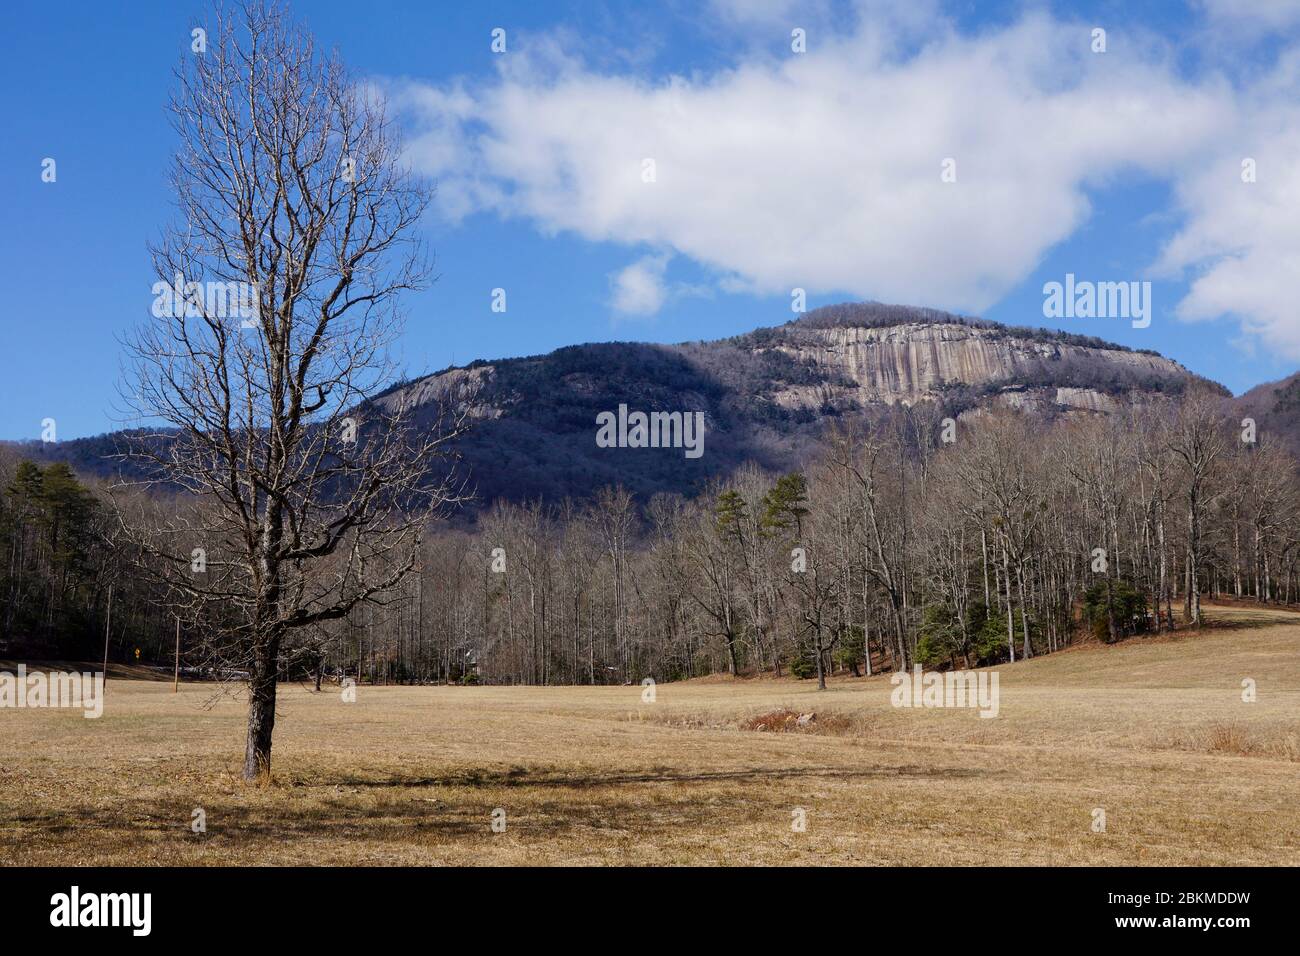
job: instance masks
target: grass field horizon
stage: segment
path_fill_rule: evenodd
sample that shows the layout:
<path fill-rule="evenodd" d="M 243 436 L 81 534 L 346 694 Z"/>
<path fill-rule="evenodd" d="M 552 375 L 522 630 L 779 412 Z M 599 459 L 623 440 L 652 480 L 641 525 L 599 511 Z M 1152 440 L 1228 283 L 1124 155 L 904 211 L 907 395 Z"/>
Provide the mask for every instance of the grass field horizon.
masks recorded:
<path fill-rule="evenodd" d="M 894 708 L 889 675 L 833 678 L 824 693 L 810 680 L 714 677 L 656 686 L 653 702 L 643 702 L 643 687 L 358 686 L 354 704 L 343 701 L 338 687 L 281 686 L 272 784 L 255 788 L 239 780 L 246 703 L 210 684 L 111 679 L 101 719 L 66 710 L 0 710 L 0 848 L 9 864 L 61 865 L 438 864 L 1276 865 L 1300 863 L 1300 612 L 1213 605 L 1208 629 L 1094 645 L 998 668 L 1002 699 L 997 719 L 981 719 L 975 711 Z M 783 712 L 817 714 L 810 727 L 778 733 L 748 729 Z M 1254 680 L 1259 700 L 1242 702 L 1242 680 Z M 191 832 L 193 813 L 202 808 L 207 832 Z M 1105 810 L 1106 832 L 1093 832 L 1097 809 Z M 800 810 L 807 829 L 791 829 Z"/>

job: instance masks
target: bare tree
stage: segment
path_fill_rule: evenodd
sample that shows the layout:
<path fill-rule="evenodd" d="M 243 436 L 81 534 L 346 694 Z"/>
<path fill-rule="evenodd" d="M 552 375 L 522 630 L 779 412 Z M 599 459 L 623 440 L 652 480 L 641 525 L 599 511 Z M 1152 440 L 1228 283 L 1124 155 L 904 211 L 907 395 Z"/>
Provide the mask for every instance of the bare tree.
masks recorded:
<path fill-rule="evenodd" d="M 902 554 L 906 546 L 906 529 L 902 516 L 905 509 L 903 450 L 896 443 L 874 432 L 862 433 L 852 428 L 844 428 L 832 434 L 828 452 L 830 463 L 851 475 L 856 484 L 864 515 L 865 536 L 861 544 L 865 574 L 874 579 L 887 596 L 894 633 L 895 649 L 892 655 L 896 671 L 910 668 L 914 649 L 907 635 L 907 609 Z M 897 472 L 893 470 L 893 458 L 898 460 Z M 898 496 L 892 500 L 888 497 L 891 490 Z"/>
<path fill-rule="evenodd" d="M 278 673 L 287 642 L 326 622 L 343 618 L 363 602 L 384 602 L 416 565 L 419 533 L 431 515 L 458 497 L 448 469 L 432 479 L 428 470 L 466 423 L 469 394 L 446 394 L 415 418 L 393 397 L 368 400 L 396 376 L 388 349 L 401 328 L 398 295 L 422 287 L 429 271 L 412 231 L 430 196 L 399 164 L 399 147 L 381 103 L 352 81 L 337 57 L 318 54 L 309 35 L 273 5 L 254 0 L 230 12 L 220 10 L 207 50 L 180 66 L 170 115 L 181 144 L 171 172 L 180 217 L 152 250 L 163 305 L 127 344 L 133 364 L 124 399 L 146 428 L 136 434 L 127 453 L 151 470 L 147 481 L 177 490 L 188 503 L 164 522 L 145 527 L 124 511 L 122 518 L 189 614 L 219 628 L 212 646 L 248 673 L 249 703 L 244 778 L 269 776 Z M 232 294 L 245 309 L 230 309 Z"/>
<path fill-rule="evenodd" d="M 635 529 L 636 517 L 633 498 L 625 488 L 607 486 L 600 491 L 595 504 L 594 515 L 606 552 L 612 561 L 614 584 L 614 627 L 615 649 L 619 657 L 620 674 L 626 681 L 629 661 L 629 629 L 627 591 L 627 573 L 628 555 Z"/>
<path fill-rule="evenodd" d="M 1188 621 L 1198 627 L 1202 624 L 1199 581 L 1204 550 L 1203 526 L 1207 509 L 1216 493 L 1214 483 L 1218 463 L 1225 451 L 1223 430 L 1224 424 L 1217 395 L 1199 391 L 1189 396 L 1179 408 L 1168 438 L 1168 447 L 1181 465 L 1182 497 L 1187 508 L 1186 571 L 1187 584 L 1185 603 Z"/>

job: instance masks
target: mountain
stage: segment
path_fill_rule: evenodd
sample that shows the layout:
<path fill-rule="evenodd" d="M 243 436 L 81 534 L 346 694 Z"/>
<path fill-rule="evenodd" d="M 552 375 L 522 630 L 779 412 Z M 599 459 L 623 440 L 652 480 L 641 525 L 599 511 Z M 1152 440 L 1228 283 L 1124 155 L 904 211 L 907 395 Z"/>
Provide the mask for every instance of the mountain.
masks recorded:
<path fill-rule="evenodd" d="M 665 345 L 618 342 L 569 346 L 544 355 L 473 363 L 402 383 L 373 399 L 414 408 L 417 420 L 432 420 L 443 396 L 472 384 L 480 390 L 475 428 L 459 445 L 463 471 L 480 500 L 588 497 L 606 484 L 621 484 L 643 498 L 661 490 L 691 494 L 749 460 L 771 469 L 796 468 L 815 449 L 829 424 L 847 416 L 880 414 L 894 406 L 931 402 L 953 417 L 1000 404 L 1021 407 L 1047 417 L 1105 413 L 1129 397 L 1177 396 L 1190 384 L 1205 381 L 1176 362 L 1150 351 L 1128 349 L 1096 338 L 1034 328 L 1020 328 L 934 310 L 874 303 L 826 306 L 781 325 L 722 340 Z M 596 442 L 598 414 L 618 415 L 621 406 L 632 412 L 701 412 L 704 422 L 703 454 L 691 458 L 683 448 L 600 448 Z M 69 461 L 80 473 L 106 473 L 115 466 L 104 457 L 115 449 L 114 435 L 65 442 L 51 448 L 29 443 L 24 453 Z M 1300 375 L 1258 395 L 1262 416 L 1293 416 L 1300 399 Z"/>
<path fill-rule="evenodd" d="M 726 340 L 665 345 L 614 343 L 577 345 L 538 356 L 472 363 L 399 385 L 377 400 L 430 409 L 447 388 L 473 381 L 480 387 L 481 411 L 476 429 L 459 447 L 480 500 L 585 497 L 606 484 L 621 483 L 643 497 L 658 491 L 694 492 L 748 460 L 773 469 L 794 468 L 816 445 L 828 424 L 844 416 L 871 414 L 895 405 L 933 401 L 953 416 L 1002 403 L 1027 408 L 1046 416 L 1106 412 L 1128 396 L 1175 396 L 1200 377 L 1155 352 L 1132 350 L 1091 337 L 1013 326 L 926 309 L 861 302 L 818 309 L 778 327 L 764 328 Z M 703 412 L 705 423 L 704 454 L 690 459 L 681 449 L 597 447 L 597 415 L 617 412 L 622 404 L 630 412 Z"/>
<path fill-rule="evenodd" d="M 1300 456 L 1300 371 L 1285 379 L 1256 386 L 1235 399 L 1233 403 L 1236 412 L 1243 417 L 1253 418 L 1262 437 L 1276 435 L 1285 447 Z"/>

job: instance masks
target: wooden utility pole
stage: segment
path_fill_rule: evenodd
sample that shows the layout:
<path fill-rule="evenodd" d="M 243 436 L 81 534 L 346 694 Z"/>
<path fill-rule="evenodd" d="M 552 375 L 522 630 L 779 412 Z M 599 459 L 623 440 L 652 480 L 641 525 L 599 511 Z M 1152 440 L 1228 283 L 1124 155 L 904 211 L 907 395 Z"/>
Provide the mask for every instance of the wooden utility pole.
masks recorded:
<path fill-rule="evenodd" d="M 107 599 L 107 606 L 105 636 L 103 665 L 104 685 L 106 689 L 108 677 L 108 665 L 109 641 L 111 630 L 111 618 L 113 589 L 114 585 L 110 583 Z"/>
<path fill-rule="evenodd" d="M 180 632 L 181 624 L 179 614 L 176 617 L 176 626 L 174 678 L 173 694 L 178 693 L 179 681 L 179 664 Z"/>

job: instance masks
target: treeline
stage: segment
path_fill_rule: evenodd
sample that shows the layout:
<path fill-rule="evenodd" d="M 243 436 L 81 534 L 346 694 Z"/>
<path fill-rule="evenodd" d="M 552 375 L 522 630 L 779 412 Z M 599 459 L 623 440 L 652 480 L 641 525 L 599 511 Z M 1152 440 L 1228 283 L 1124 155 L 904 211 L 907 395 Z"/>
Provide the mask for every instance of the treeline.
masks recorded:
<path fill-rule="evenodd" d="M 53 464 L 43 468 L 31 461 L 0 461 L 0 543 L 5 551 L 0 577 L 0 634 L 7 638 L 19 635 L 50 642 L 65 634 L 83 632 L 95 623 L 98 587 L 106 552 L 93 543 L 102 530 L 99 501 L 80 483 L 66 464 Z"/>
<path fill-rule="evenodd" d="M 24 458 L 12 448 L 0 449 L 0 656 L 57 659 L 101 659 L 107 636 L 112 659 L 133 660 L 138 646 L 143 660 L 158 653 L 157 643 L 169 620 L 154 592 L 131 570 L 130 556 L 114 546 L 113 523 L 102 489 L 82 482 L 65 462 L 42 465 Z"/>
<path fill-rule="evenodd" d="M 680 679 L 712 673 L 790 673 L 809 678 L 910 667 L 964 667 L 1018 660 L 1056 651 L 1089 634 L 1105 641 L 1199 623 L 1202 594 L 1290 604 L 1300 598 L 1300 484 L 1295 461 L 1265 434 L 1225 416 L 1221 396 L 1204 391 L 1173 402 L 1146 403 L 1108 416 L 1068 416 L 1052 423 L 1008 409 L 945 419 L 933 405 L 895 409 L 872 423 L 841 421 L 804 471 L 779 476 L 749 465 L 695 498 L 660 494 L 641 502 L 623 488 L 607 487 L 591 501 L 496 502 L 470 531 L 432 527 L 422 541 L 419 564 L 397 592 L 298 638 L 286 666 L 300 677 L 349 676 L 376 682 L 435 681 L 552 684 L 601 684 Z M 4 547 L 2 640 L 49 656 L 98 657 L 108 627 L 112 658 L 171 661 L 176 619 L 139 558 L 116 547 L 105 496 L 79 482 L 67 468 L 0 458 L 0 545 Z M 182 664 L 195 664 L 219 636 L 204 634 L 215 622 L 185 620 Z"/>
<path fill-rule="evenodd" d="M 1178 404 L 1152 403 L 1109 416 L 1068 417 L 1052 424 L 1010 410 L 942 420 L 932 406 L 898 410 L 871 426 L 842 425 L 805 471 L 778 477 L 749 466 L 694 500 L 659 494 L 640 507 L 623 489 L 607 488 L 591 503 L 497 503 L 472 533 L 434 532 L 425 540 L 421 572 L 384 616 L 348 622 L 325 642 L 330 665 L 366 679 L 598 684 L 677 679 L 723 671 L 789 673 L 811 678 L 842 670 L 859 673 L 910 666 L 961 667 L 1010 661 L 1057 651 L 1090 632 L 1105 642 L 1200 622 L 1201 594 L 1291 603 L 1299 596 L 1300 490 L 1295 463 L 1264 435 L 1224 417 L 1221 395 L 1202 391 Z"/>

